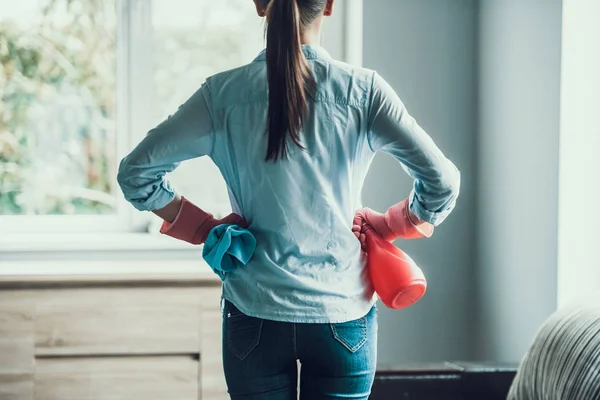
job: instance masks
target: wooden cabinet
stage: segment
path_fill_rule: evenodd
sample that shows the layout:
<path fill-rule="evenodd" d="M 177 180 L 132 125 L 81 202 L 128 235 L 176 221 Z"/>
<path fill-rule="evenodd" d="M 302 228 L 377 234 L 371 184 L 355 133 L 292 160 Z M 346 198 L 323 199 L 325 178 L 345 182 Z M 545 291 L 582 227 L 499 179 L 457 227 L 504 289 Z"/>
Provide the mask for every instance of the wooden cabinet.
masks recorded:
<path fill-rule="evenodd" d="M 37 361 L 34 383 L 36 400 L 130 400 L 134 399 L 155 400 L 186 400 L 198 398 L 198 362 L 189 357 L 165 356 L 166 357 L 90 358 L 50 358 Z"/>
<path fill-rule="evenodd" d="M 33 306 L 27 302 L 14 302 L 8 301 L 0 293 L 0 400 L 12 400 L 33 399 L 34 350 L 34 329 Z"/>
<path fill-rule="evenodd" d="M 121 277 L 59 278 L 1 278 L 0 283 L 0 400 L 128 400 L 133 399 L 156 400 L 228 400 L 221 362 L 220 282 L 211 276 L 177 278 L 125 278 Z"/>

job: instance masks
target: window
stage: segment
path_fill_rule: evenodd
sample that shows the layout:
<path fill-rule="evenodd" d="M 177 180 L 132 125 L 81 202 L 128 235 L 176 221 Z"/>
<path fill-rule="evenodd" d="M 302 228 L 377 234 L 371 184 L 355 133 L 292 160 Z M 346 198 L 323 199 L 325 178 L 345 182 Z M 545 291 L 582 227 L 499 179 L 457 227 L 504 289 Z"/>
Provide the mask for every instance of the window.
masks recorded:
<path fill-rule="evenodd" d="M 115 168 L 116 101 L 115 42 L 116 13 L 114 0 L 73 2 L 24 0 L 17 3 L 0 0 L 0 31 L 0 215 L 105 215 L 114 213 L 117 207 L 112 178 Z"/>
<path fill-rule="evenodd" d="M 0 240 L 17 233 L 44 232 L 155 232 L 158 221 L 151 213 L 139 213 L 123 200 L 116 181 L 117 164 L 149 130 L 174 111 L 212 74 L 250 62 L 264 46 L 264 22 L 257 17 L 251 0 L 23 0 L 18 2 L 0 0 L 0 177 Z M 208 158 L 184 162 L 169 178 L 180 192 L 218 216 L 230 212 L 226 186 L 216 168 Z M 338 17 L 329 23 L 332 39 L 326 45 L 335 57 L 350 58 L 361 49 L 359 45 L 350 46 L 340 38 L 349 33 L 361 32 L 356 22 L 342 24 L 343 19 L 359 10 L 359 0 L 348 0 L 348 4 L 338 5 Z M 202 176 L 204 185 L 196 185 L 198 176 Z"/>
<path fill-rule="evenodd" d="M 34 228 L 88 230 L 91 224 L 104 230 L 146 229 L 149 215 L 135 212 L 123 202 L 114 178 L 118 162 L 150 129 L 173 112 L 212 74 L 250 61 L 263 48 L 263 32 L 260 19 L 255 16 L 252 2 L 244 0 L 211 1 L 179 0 L 23 0 L 16 6 L 7 0 L 0 0 L 0 81 L 3 87 L 0 115 L 0 213 L 5 230 L 26 230 Z M 210 160 L 202 159 L 184 163 L 170 178 L 180 191 L 218 215 L 228 213 L 229 207 L 225 185 Z M 210 182 L 200 190 L 194 179 L 200 174 Z"/>

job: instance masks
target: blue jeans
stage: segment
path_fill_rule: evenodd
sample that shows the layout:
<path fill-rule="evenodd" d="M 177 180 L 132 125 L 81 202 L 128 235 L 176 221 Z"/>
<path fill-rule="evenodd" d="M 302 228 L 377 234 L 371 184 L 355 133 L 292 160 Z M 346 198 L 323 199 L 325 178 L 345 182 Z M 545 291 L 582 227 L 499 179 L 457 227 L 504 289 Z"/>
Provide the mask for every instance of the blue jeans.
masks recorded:
<path fill-rule="evenodd" d="M 232 400 L 296 400 L 298 384 L 297 360 L 300 360 L 300 400 L 340 399 L 368 399 L 376 370 L 377 320 L 375 307 L 364 317 L 354 321 L 332 324 L 304 324 L 279 322 L 250 317 L 240 312 L 232 303 L 225 301 L 223 324 L 223 363 L 229 393 Z"/>

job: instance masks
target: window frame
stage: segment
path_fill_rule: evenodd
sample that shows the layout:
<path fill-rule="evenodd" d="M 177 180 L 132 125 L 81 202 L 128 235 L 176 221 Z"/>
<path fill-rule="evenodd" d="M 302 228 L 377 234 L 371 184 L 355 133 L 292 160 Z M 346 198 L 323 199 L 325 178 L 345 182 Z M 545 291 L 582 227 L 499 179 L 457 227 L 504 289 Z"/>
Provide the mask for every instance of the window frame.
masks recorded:
<path fill-rule="evenodd" d="M 111 180 L 116 192 L 116 209 L 114 214 L 106 215 L 0 215 L 0 251 L 64 251 L 92 249 L 99 250 L 123 249 L 123 241 L 128 237 L 135 238 L 132 249 L 149 247 L 155 249 L 184 249 L 180 244 L 157 239 L 153 231 L 156 225 L 152 214 L 137 211 L 123 198 L 118 187 L 115 173 Z M 152 59 L 152 3 L 147 0 L 116 0 L 117 23 L 116 30 L 116 133 L 116 157 L 119 161 L 142 139 L 154 122 L 147 110 L 153 109 L 153 85 L 146 84 L 153 79 L 153 63 L 145 61 Z M 341 34 L 341 43 L 324 41 L 324 46 L 333 45 L 338 46 L 343 60 L 358 66 L 362 66 L 362 20 L 363 0 L 347 0 L 337 6 L 337 12 L 342 16 L 335 27 Z M 148 246 L 140 246 L 140 233 L 156 240 L 148 240 Z"/>

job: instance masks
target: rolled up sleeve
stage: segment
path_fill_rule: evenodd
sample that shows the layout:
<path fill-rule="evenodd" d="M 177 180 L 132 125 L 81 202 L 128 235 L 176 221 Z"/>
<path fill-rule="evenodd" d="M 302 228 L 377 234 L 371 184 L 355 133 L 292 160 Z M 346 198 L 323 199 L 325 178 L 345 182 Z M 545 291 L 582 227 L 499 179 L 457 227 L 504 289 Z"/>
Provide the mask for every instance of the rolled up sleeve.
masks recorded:
<path fill-rule="evenodd" d="M 437 225 L 442 223 L 454 208 L 460 191 L 460 172 L 456 167 L 442 152 L 436 145 L 428 134 L 422 129 L 408 112 L 400 99 L 395 92 L 383 78 L 375 73 L 373 84 L 369 122 L 368 141 L 373 151 L 382 151 L 391 155 L 399 161 L 405 170 L 414 180 L 413 190 L 410 195 L 410 209 L 421 220 Z"/>
<path fill-rule="evenodd" d="M 157 210 L 163 208 L 173 200 L 175 193 L 165 175 L 175 170 L 182 161 L 207 155 L 212 152 L 213 135 L 209 110 L 207 106 L 208 97 L 208 88 L 205 84 L 171 116 L 149 132 L 143 140 L 120 163 L 117 180 L 126 200 L 132 204 L 137 210 L 148 211 Z"/>

